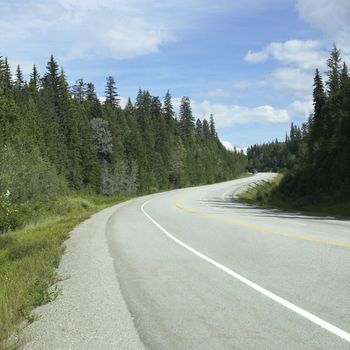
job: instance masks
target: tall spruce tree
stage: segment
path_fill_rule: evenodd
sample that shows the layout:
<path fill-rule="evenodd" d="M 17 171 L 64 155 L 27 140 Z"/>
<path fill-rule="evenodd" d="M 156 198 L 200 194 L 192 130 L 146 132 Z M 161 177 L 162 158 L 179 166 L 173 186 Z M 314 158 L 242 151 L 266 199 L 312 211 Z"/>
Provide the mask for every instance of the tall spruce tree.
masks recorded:
<path fill-rule="evenodd" d="M 72 92 L 74 97 L 78 102 L 82 102 L 85 100 L 87 92 L 87 87 L 83 80 L 84 79 L 78 79 L 74 85 L 72 87 Z"/>
<path fill-rule="evenodd" d="M 18 65 L 16 70 L 15 79 L 15 86 L 17 91 L 20 92 L 23 90 L 25 83 L 22 71 L 20 67 L 20 65 Z"/>
<path fill-rule="evenodd" d="M 190 100 L 188 97 L 184 96 L 181 101 L 180 108 L 180 118 L 179 122 L 180 126 L 180 132 L 185 142 L 190 142 L 192 139 L 193 134 L 195 127 L 195 119 L 192 114 L 192 108 L 191 110 Z"/>
<path fill-rule="evenodd" d="M 328 87 L 327 91 L 329 95 L 333 95 L 337 93 L 339 91 L 340 83 L 341 62 L 340 51 L 336 46 L 334 43 L 329 59 L 327 61 L 328 70 L 326 73 L 328 77 L 327 86 Z"/>
<path fill-rule="evenodd" d="M 313 101 L 314 108 L 314 112 L 310 121 L 310 135 L 308 148 L 309 152 L 309 156 L 312 158 L 314 152 L 314 148 L 316 145 L 324 135 L 325 129 L 324 131 L 323 109 L 326 102 L 326 97 L 323 84 L 322 78 L 319 73 L 319 69 L 316 69 L 314 80 Z"/>
<path fill-rule="evenodd" d="M 113 108 L 115 108 L 119 107 L 119 103 L 120 99 L 119 100 L 117 90 L 116 83 L 114 77 L 110 76 L 109 75 L 106 79 L 105 94 L 105 104 Z"/>
<path fill-rule="evenodd" d="M 163 112 L 165 115 L 168 122 L 173 119 L 175 114 L 174 111 L 171 95 L 169 90 L 167 90 L 166 94 L 163 101 Z"/>
<path fill-rule="evenodd" d="M 34 93 L 38 92 L 38 91 L 40 87 L 40 77 L 36 66 L 34 63 L 33 67 L 32 72 L 30 75 L 29 87 L 31 92 Z"/>

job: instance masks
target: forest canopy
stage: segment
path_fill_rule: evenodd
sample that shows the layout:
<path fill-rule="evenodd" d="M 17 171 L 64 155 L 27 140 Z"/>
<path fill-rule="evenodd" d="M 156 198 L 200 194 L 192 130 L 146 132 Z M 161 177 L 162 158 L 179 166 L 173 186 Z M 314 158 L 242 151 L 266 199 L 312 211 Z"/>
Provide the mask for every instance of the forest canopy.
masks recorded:
<path fill-rule="evenodd" d="M 339 49 L 334 45 L 327 63 L 326 79 L 324 84 L 322 75 L 317 68 L 315 72 L 313 88 L 313 103 L 314 109 L 307 122 L 300 127 L 292 124 L 290 132 L 286 137 L 285 143 L 276 141 L 261 145 L 255 145 L 249 148 L 247 153 L 250 167 L 265 171 L 287 171 L 287 175 L 282 182 L 279 189 L 283 194 L 304 197 L 309 201 L 314 202 L 321 199 L 344 200 L 348 199 L 350 194 L 350 79 L 347 65 L 342 60 Z"/>
<path fill-rule="evenodd" d="M 79 191 L 108 195 L 130 195 L 199 184 L 213 183 L 234 178 L 242 172 L 246 165 L 246 158 L 242 153 L 227 150 L 218 138 L 213 117 L 208 120 L 195 119 L 192 113 L 189 97 L 182 97 L 179 116 L 175 116 L 171 94 L 167 91 L 163 99 L 151 95 L 148 90 L 139 89 L 134 104 L 130 98 L 125 107 L 121 108 L 116 81 L 111 75 L 106 78 L 105 99 L 102 103 L 97 95 L 93 84 L 80 79 L 70 88 L 65 73 L 52 55 L 42 76 L 34 64 L 29 81 L 25 81 L 19 65 L 14 78 L 7 58 L 0 57 L 0 194 L 9 191 L 12 201 L 23 202 L 43 194 Z"/>

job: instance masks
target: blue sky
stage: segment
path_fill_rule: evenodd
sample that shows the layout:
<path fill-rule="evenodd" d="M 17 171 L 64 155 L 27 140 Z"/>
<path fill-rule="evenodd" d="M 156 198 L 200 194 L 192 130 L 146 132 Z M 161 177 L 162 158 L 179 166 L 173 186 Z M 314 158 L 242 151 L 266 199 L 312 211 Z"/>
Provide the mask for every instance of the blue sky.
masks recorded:
<path fill-rule="evenodd" d="M 32 63 L 36 63 L 43 74 L 51 52 L 65 69 L 70 83 L 80 78 L 94 83 L 99 95 L 103 96 L 105 77 L 112 74 L 117 81 L 119 93 L 124 100 L 129 96 L 134 99 L 139 87 L 149 89 L 152 95 L 163 97 L 168 88 L 171 92 L 176 106 L 183 95 L 190 96 L 195 116 L 202 118 L 213 113 L 216 121 L 219 135 L 228 147 L 234 145 L 240 148 L 245 148 L 252 144 L 265 142 L 276 138 L 283 139 L 291 122 L 301 123 L 306 120 L 312 109 L 311 95 L 314 69 L 318 66 L 324 73 L 325 65 L 332 43 L 336 42 L 346 62 L 350 56 L 350 1 L 346 0 L 216 0 L 171 0 L 167 1 L 145 0 L 19 0 L 7 1 L 0 0 L 0 55 L 8 56 L 13 68 L 19 63 L 27 74 L 30 70 Z"/>

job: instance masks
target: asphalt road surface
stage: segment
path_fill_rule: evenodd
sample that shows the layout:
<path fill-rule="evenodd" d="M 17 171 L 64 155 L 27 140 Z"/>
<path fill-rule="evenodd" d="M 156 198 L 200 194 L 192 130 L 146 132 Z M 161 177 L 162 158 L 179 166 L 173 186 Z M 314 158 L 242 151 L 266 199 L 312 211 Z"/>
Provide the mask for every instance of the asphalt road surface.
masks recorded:
<path fill-rule="evenodd" d="M 350 349 L 350 222 L 281 212 L 242 204 L 234 198 L 234 193 L 244 185 L 273 176 L 266 173 L 243 179 L 212 185 L 173 191 L 133 201 L 120 208 L 110 219 L 107 228 L 107 235 L 121 289 L 141 340 L 146 347 L 150 349 Z"/>

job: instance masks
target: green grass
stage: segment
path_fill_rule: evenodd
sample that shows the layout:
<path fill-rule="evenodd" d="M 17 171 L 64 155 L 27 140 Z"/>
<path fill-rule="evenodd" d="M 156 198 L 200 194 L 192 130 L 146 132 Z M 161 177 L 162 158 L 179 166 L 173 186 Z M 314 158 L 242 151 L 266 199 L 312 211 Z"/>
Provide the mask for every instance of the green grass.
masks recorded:
<path fill-rule="evenodd" d="M 123 199 L 110 198 L 95 196 L 70 196 L 38 201 L 27 205 L 27 213 L 32 219 L 21 230 L 0 234 L 0 349 L 14 349 L 19 345 L 14 341 L 8 341 L 8 338 L 18 332 L 18 325 L 23 321 L 33 319 L 32 311 L 35 307 L 53 300 L 57 295 L 58 291 L 50 287 L 59 279 L 56 272 L 64 247 L 63 242 L 68 238 L 71 231 L 75 226 L 86 219 L 94 213 L 104 208 L 123 200 Z"/>
<path fill-rule="evenodd" d="M 283 174 L 278 174 L 272 181 L 265 181 L 255 186 L 250 187 L 244 192 L 239 195 L 239 198 L 244 202 L 258 205 L 269 208 L 274 208 L 289 211 L 296 211 L 311 215 L 324 216 L 333 216 L 342 219 L 350 219 L 350 201 L 337 202 L 337 201 L 331 199 L 321 200 L 314 204 L 309 198 L 283 195 L 278 189 L 279 185 L 283 178 Z"/>

